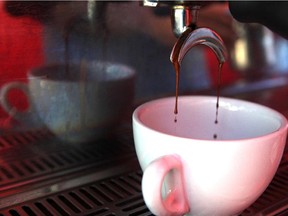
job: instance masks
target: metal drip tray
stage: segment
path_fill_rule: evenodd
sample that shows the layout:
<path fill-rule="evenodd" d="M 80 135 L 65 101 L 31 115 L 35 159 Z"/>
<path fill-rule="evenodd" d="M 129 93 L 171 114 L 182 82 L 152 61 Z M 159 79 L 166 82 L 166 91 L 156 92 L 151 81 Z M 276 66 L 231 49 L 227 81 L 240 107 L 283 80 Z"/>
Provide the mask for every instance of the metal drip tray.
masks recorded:
<path fill-rule="evenodd" d="M 0 216 L 59 216 L 76 216 L 80 215 L 93 216 L 111 216 L 120 215 L 143 216 L 152 215 L 146 207 L 142 197 L 141 188 L 142 173 L 138 164 L 134 148 L 130 123 L 120 128 L 114 136 L 97 142 L 78 145 L 65 144 L 57 140 L 47 131 L 37 131 L 25 133 L 11 134 L 0 137 Z M 263 195 L 250 207 L 243 212 L 241 216 L 254 215 L 288 215 L 288 155 L 286 151 L 276 176 Z"/>

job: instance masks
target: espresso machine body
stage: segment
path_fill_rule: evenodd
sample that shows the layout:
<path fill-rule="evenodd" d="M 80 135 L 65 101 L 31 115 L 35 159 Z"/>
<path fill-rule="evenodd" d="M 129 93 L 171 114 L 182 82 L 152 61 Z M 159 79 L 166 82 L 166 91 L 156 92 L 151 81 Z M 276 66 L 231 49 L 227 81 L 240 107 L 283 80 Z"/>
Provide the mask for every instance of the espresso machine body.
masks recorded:
<path fill-rule="evenodd" d="M 102 1 L 0 1 L 0 116 L 0 216 L 32 215 L 106 215 L 152 215 L 143 200 L 141 188 L 142 172 L 137 160 L 134 145 L 131 118 L 133 110 L 144 101 L 165 96 L 175 96 L 175 72 L 169 57 L 178 37 L 189 27 L 195 30 L 202 10 L 215 2 L 195 1 L 157 1 L 145 0 L 140 2 Z M 284 59 L 288 52 L 285 47 L 286 41 L 277 44 L 280 53 L 273 63 L 269 59 L 244 72 L 237 61 L 231 71 L 239 77 L 233 84 L 221 87 L 220 95 L 250 100 L 271 107 L 288 116 L 287 94 L 288 90 L 288 76 Z M 108 133 L 96 139 L 78 143 L 71 143 L 57 137 L 38 116 L 31 101 L 37 94 L 45 103 L 42 110 L 45 114 L 53 106 L 52 118 L 54 112 L 63 116 L 74 111 L 69 120 L 99 111 L 95 103 L 90 101 L 92 95 L 94 101 L 101 99 L 100 103 L 106 105 L 100 110 L 105 114 L 97 116 L 102 120 L 99 124 L 104 127 L 107 122 L 113 122 L 115 127 L 109 127 Z M 210 61 L 203 46 L 196 46 L 188 52 L 182 62 L 179 90 L 179 94 L 200 95 L 217 95 L 217 90 L 212 83 Z M 265 192 L 255 203 L 244 211 L 240 215 L 288 215 L 287 186 L 288 154 L 286 149 L 282 161 L 274 179 Z M 240 45 L 229 46 L 225 44 L 228 57 L 224 66 L 234 62 L 231 56 L 237 56 L 235 49 Z M 55 68 L 51 72 L 42 74 L 35 78 L 30 72 L 44 67 Z M 78 94 L 82 96 L 77 103 L 65 104 L 65 111 L 61 103 Z M 95 66 L 100 67 L 106 72 L 99 75 L 100 83 L 93 72 Z M 68 73 L 75 64 L 79 74 L 67 77 Z M 112 116 L 113 108 L 117 109 L 117 121 L 102 116 Z M 9 83 L 13 83 L 10 94 L 3 92 Z M 55 74 L 59 68 L 61 64 L 63 76 L 59 77 Z M 9 109 L 3 106 L 4 97 L 8 99 Z M 49 101 L 43 99 L 48 92 L 52 94 Z M 99 66 L 99 62 L 109 63 L 109 67 Z M 284 64 L 280 71 L 277 58 Z M 93 105 L 94 109 L 84 109 L 86 105 Z M 93 79 L 97 80 L 96 86 L 90 86 Z M 47 92 L 38 90 L 39 86 L 46 88 Z M 24 117 L 18 117 L 20 113 L 29 113 Z M 85 119 L 80 125 L 88 123 L 90 119 Z M 72 124 L 65 124 L 66 128 L 72 128 Z M 265 67 L 270 69 L 262 71 L 258 68 Z M 246 41 L 251 38 L 248 30 Z M 271 40 L 266 35 L 262 40 Z M 251 78 L 250 72 L 258 75 Z M 101 93 L 90 94 L 92 90 Z M 246 42 L 250 46 L 258 44 Z M 238 178 L 244 178 L 241 172 Z M 55 78 L 60 80 L 55 85 Z"/>

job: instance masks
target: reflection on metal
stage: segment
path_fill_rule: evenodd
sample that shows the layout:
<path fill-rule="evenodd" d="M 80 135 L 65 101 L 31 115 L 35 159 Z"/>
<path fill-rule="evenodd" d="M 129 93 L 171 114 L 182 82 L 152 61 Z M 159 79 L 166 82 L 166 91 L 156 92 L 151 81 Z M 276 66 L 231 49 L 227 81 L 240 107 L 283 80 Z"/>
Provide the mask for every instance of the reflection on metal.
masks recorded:
<path fill-rule="evenodd" d="M 142 3 L 143 6 L 155 7 L 159 6 L 163 6 L 170 7 L 171 9 L 171 19 L 172 29 L 174 34 L 177 38 L 181 36 L 181 35 L 188 27 L 192 27 L 195 28 L 197 24 L 198 14 L 198 12 L 202 5 L 207 4 L 209 4 L 207 2 L 203 1 L 185 1 L 181 0 L 177 1 L 172 1 L 150 0 L 143 0 Z"/>
<path fill-rule="evenodd" d="M 243 40 L 239 40 L 235 42 L 235 50 L 237 50 L 237 52 L 235 52 L 235 61 L 239 63 L 238 64 L 240 70 L 244 69 L 247 64 L 248 64 L 248 57 L 245 52 L 246 49 L 247 51 L 247 43 Z"/>
<path fill-rule="evenodd" d="M 0 176 L 1 195 L 0 200 L 0 216 L 49 215 L 93 215 L 110 216 L 115 215 L 152 216 L 145 204 L 142 197 L 141 186 L 142 173 L 138 164 L 134 150 L 130 125 L 124 125 L 113 138 L 93 143 L 88 143 L 80 145 L 70 145 L 59 142 L 47 131 L 28 132 L 11 135 L 2 136 L 0 140 L 0 153 L 1 157 Z M 288 190 L 288 151 L 286 153 L 274 179 L 263 195 L 250 207 L 243 212 L 240 216 L 269 215 L 284 215 L 288 208 L 287 194 Z"/>
<path fill-rule="evenodd" d="M 229 47 L 229 51 L 230 61 L 232 68 L 242 73 L 246 79 L 255 79 L 263 77 L 277 72 L 278 73 L 282 71 L 288 71 L 288 67 L 286 59 L 288 58 L 288 42 L 265 27 L 259 24 L 247 24 L 239 23 L 235 21 L 234 26 L 237 33 L 239 37 L 238 38 L 233 45 Z"/>
<path fill-rule="evenodd" d="M 208 28 L 201 28 L 194 30 L 190 27 L 185 30 L 185 31 L 181 36 L 176 42 L 172 50 L 170 57 L 170 59 L 172 63 L 176 63 L 177 62 L 180 66 L 183 59 L 189 50 L 195 46 L 200 45 L 204 45 L 210 48 L 215 54 L 217 58 L 219 63 L 224 63 L 226 60 L 226 48 L 220 36 L 212 30 Z"/>
<path fill-rule="evenodd" d="M 198 12 L 200 8 L 200 6 L 195 5 L 197 6 L 190 7 L 179 5 L 181 6 L 174 6 L 172 9 L 171 16 L 171 20 L 173 32 L 176 37 L 180 37 L 183 32 L 189 27 L 194 26 L 192 27 L 196 27 L 198 16 Z"/>
<path fill-rule="evenodd" d="M 155 0 L 157 1 L 149 0 L 144 0 L 141 2 L 142 6 L 155 7 L 159 4 L 159 1 Z"/>

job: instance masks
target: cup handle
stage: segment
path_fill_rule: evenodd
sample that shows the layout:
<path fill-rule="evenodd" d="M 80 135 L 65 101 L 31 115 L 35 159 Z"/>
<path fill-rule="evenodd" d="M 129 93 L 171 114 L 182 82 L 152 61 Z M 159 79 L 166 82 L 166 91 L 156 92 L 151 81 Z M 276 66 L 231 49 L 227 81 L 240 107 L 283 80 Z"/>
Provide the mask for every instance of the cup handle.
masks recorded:
<path fill-rule="evenodd" d="M 176 155 L 166 155 L 151 162 L 145 170 L 143 175 L 142 182 L 142 191 L 145 202 L 148 208 L 156 215 L 166 216 L 170 216 L 183 215 L 189 212 L 189 206 L 188 201 L 186 197 L 184 186 L 183 170 L 183 166 L 180 157 Z M 172 175 L 168 184 L 170 184 L 168 190 L 166 197 L 163 197 L 161 192 L 162 190 L 165 178 L 168 175 Z"/>
<path fill-rule="evenodd" d="M 27 84 L 20 82 L 12 82 L 4 85 L 1 89 L 0 94 L 1 104 L 4 110 L 11 115 L 11 116 L 17 118 L 15 119 L 20 119 L 24 117 L 27 117 L 28 111 L 21 111 L 16 108 L 18 107 L 13 106 L 9 101 L 7 96 L 8 96 L 9 91 L 13 89 L 18 89 L 24 92 L 27 97 L 29 103 L 29 107 L 31 105 L 30 101 L 29 92 Z"/>

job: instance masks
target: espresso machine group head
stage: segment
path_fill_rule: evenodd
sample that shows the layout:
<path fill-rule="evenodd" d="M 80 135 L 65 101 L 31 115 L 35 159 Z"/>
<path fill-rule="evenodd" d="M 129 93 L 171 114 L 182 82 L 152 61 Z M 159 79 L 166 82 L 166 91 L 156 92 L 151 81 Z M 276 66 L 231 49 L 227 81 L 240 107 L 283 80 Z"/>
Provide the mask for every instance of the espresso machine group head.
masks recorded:
<path fill-rule="evenodd" d="M 195 46 L 200 45 L 204 45 L 210 48 L 215 54 L 220 64 L 224 63 L 227 55 L 225 46 L 221 38 L 217 33 L 212 30 L 208 28 L 197 28 L 197 21 L 199 9 L 208 4 L 212 1 L 186 1 L 182 0 L 178 1 L 172 1 L 150 0 L 143 0 L 142 3 L 143 6 L 148 6 L 153 7 L 162 6 L 171 7 L 171 21 L 173 32 L 178 39 L 175 44 L 172 50 L 170 57 L 171 62 L 180 66 L 183 59 L 189 50 Z"/>
<path fill-rule="evenodd" d="M 190 27 L 193 29 L 197 28 L 196 27 L 198 12 L 201 7 L 209 3 L 210 2 L 204 1 L 187 1 L 183 0 L 177 1 L 173 1 L 151 0 L 143 0 L 142 3 L 143 6 L 155 7 L 162 6 L 170 7 L 171 9 L 171 23 L 173 32 L 176 37 L 180 37 L 180 35 L 188 28 L 186 27 Z"/>

